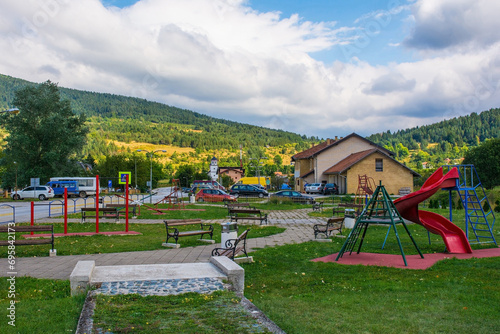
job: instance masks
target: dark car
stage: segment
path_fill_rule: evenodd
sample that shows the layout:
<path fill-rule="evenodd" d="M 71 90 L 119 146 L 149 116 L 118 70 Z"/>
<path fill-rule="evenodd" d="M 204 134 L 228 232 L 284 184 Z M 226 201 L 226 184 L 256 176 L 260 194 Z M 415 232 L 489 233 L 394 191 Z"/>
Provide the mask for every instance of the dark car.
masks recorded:
<path fill-rule="evenodd" d="M 264 189 L 258 188 L 252 185 L 236 184 L 237 185 L 233 185 L 229 191 L 229 194 L 235 196 L 235 197 L 244 196 L 255 196 L 261 198 L 266 197 L 268 196 L 268 192 Z"/>
<path fill-rule="evenodd" d="M 292 199 L 295 202 L 306 203 L 311 204 L 315 202 L 314 198 L 310 196 L 304 195 L 299 192 L 295 191 L 287 190 L 282 190 L 284 191 L 280 191 L 270 195 L 272 196 L 270 197 L 284 197 Z"/>
<path fill-rule="evenodd" d="M 323 194 L 338 194 L 338 186 L 334 183 L 328 183 L 324 186 L 323 190 Z"/>

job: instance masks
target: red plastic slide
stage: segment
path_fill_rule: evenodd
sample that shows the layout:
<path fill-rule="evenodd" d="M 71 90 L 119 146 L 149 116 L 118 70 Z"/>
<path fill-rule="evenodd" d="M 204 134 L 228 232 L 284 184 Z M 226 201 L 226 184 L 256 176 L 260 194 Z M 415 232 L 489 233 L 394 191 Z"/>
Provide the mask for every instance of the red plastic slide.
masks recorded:
<path fill-rule="evenodd" d="M 418 204 L 430 197 L 440 189 L 445 188 L 454 187 L 459 176 L 457 168 L 453 168 L 445 175 L 443 175 L 443 169 L 441 167 L 429 177 L 423 185 L 421 189 L 417 191 L 395 200 L 394 203 L 401 216 L 406 219 L 423 226 L 432 233 L 441 235 L 449 253 L 473 253 L 464 231 L 443 216 L 429 211 L 418 210 Z"/>

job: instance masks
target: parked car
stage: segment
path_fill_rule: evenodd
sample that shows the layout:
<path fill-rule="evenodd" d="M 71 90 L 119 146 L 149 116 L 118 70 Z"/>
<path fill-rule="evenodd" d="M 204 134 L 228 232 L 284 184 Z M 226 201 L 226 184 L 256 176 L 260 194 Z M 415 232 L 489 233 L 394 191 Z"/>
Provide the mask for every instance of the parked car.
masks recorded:
<path fill-rule="evenodd" d="M 54 198 L 54 190 L 50 186 L 42 185 L 40 186 L 30 186 L 23 189 L 11 193 L 11 197 L 15 200 L 20 200 L 26 198 L 37 198 L 40 200 L 45 200 L 49 198 Z"/>
<path fill-rule="evenodd" d="M 231 187 L 229 194 L 235 196 L 235 197 L 244 196 L 257 196 L 260 198 L 266 197 L 268 196 L 268 192 L 266 190 L 250 185 L 236 184 Z"/>
<path fill-rule="evenodd" d="M 189 192 L 194 195 L 198 193 L 199 190 L 204 189 L 213 189 L 214 187 L 210 184 L 196 184 L 198 185 L 193 185 Z"/>
<path fill-rule="evenodd" d="M 323 189 L 323 194 L 339 194 L 338 190 L 338 186 L 334 183 L 326 183 Z"/>
<path fill-rule="evenodd" d="M 324 185 L 325 184 L 319 183 L 314 183 L 310 184 L 307 184 L 305 187 L 305 191 L 307 194 L 312 193 L 322 193 Z"/>
<path fill-rule="evenodd" d="M 295 191 L 287 190 L 282 190 L 284 191 L 279 191 L 273 194 L 271 194 L 271 197 L 278 197 L 289 198 L 293 200 L 294 202 L 298 202 L 311 204 L 315 202 L 314 198 L 310 196 L 304 195 L 299 192 Z"/>
<path fill-rule="evenodd" d="M 195 199 L 199 202 L 215 202 L 232 201 L 232 202 L 236 201 L 236 197 L 233 196 L 228 194 L 224 191 L 219 189 L 201 189 L 196 195 Z"/>

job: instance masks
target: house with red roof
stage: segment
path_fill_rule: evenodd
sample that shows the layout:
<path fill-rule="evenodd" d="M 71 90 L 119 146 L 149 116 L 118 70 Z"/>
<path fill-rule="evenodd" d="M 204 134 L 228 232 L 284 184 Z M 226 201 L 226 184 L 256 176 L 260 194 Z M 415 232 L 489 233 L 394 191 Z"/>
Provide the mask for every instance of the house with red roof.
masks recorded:
<path fill-rule="evenodd" d="M 304 151 L 297 153 L 291 158 L 295 165 L 295 190 L 303 191 L 306 183 L 336 183 L 339 188 L 339 193 L 349 194 L 357 192 L 359 176 L 365 175 L 374 179 L 376 185 L 382 182 L 389 194 L 398 194 L 400 189 L 409 188 L 413 192 L 413 179 L 421 175 L 394 159 L 396 154 L 354 133 L 342 138 L 329 139 Z"/>

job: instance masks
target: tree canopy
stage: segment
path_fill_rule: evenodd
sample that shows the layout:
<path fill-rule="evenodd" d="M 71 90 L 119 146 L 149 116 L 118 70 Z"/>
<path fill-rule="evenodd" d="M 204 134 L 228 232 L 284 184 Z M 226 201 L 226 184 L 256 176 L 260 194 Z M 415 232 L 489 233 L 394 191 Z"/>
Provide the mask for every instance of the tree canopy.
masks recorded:
<path fill-rule="evenodd" d="M 469 150 L 465 156 L 463 163 L 466 164 L 473 164 L 475 167 L 478 175 L 484 187 L 491 188 L 500 185 L 500 138 L 488 140 L 479 146 Z"/>
<path fill-rule="evenodd" d="M 75 115 L 71 108 L 69 100 L 61 99 L 57 84 L 48 81 L 37 86 L 27 86 L 15 92 L 13 103 L 20 111 L 17 115 L 3 114 L 1 118 L 1 122 L 10 135 L 6 139 L 6 143 L 1 164 L 6 169 L 2 182 L 4 187 L 13 187 L 16 177 L 18 185 L 22 186 L 30 183 L 30 178 L 40 178 L 41 183 L 48 181 L 50 177 L 66 175 L 77 175 L 83 170 L 76 161 L 86 142 L 86 135 L 88 131 L 85 125 L 86 119 L 84 115 Z"/>

